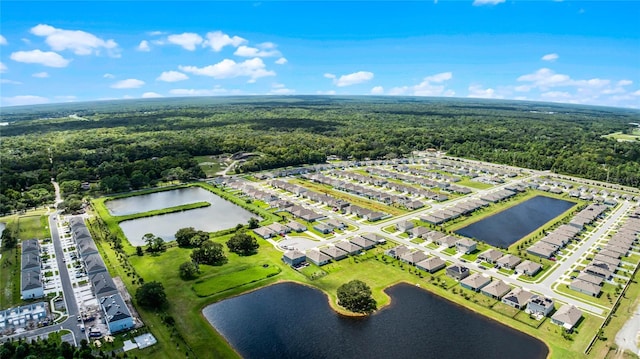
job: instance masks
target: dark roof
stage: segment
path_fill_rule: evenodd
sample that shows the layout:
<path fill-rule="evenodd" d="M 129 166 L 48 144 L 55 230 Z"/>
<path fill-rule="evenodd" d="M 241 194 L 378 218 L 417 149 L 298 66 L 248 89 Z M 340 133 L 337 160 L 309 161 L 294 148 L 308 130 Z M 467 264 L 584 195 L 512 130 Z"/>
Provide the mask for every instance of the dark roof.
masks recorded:
<path fill-rule="evenodd" d="M 115 322 L 122 319 L 131 318 L 130 312 L 120 294 L 115 294 L 108 296 L 102 297 L 100 300 L 101 305 L 105 313 L 107 322 Z"/>

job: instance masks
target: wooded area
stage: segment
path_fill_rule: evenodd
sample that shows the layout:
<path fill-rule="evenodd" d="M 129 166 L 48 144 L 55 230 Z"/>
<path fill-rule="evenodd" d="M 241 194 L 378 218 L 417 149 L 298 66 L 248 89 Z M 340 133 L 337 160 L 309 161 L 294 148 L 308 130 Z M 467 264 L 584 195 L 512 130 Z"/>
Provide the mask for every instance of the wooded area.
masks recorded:
<path fill-rule="evenodd" d="M 631 122 L 640 122 L 640 112 L 634 110 L 538 103 L 471 99 L 295 96 L 291 97 L 190 98 L 117 101 L 37 106 L 3 109 L 3 121 L 10 124 L 1 128 L 0 161 L 0 214 L 52 202 L 53 197 L 52 176 L 59 182 L 65 196 L 82 193 L 81 182 L 98 183 L 97 191 L 103 193 L 121 192 L 153 185 L 162 180 L 188 180 L 205 177 L 193 156 L 228 154 L 245 151 L 261 154 L 241 164 L 238 171 L 247 172 L 296 165 L 325 162 L 328 155 L 336 155 L 344 159 L 378 159 L 409 155 L 411 151 L 432 148 L 447 151 L 449 155 L 555 172 L 631 186 L 640 187 L 640 146 L 633 142 L 621 142 L 601 136 L 618 131 L 627 131 Z"/>

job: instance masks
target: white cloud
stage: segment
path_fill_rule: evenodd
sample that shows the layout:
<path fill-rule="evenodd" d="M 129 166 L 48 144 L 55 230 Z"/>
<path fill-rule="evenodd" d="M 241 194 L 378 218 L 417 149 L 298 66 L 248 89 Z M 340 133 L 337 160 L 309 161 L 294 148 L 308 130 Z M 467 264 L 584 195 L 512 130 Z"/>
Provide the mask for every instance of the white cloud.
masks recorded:
<path fill-rule="evenodd" d="M 0 73 L 4 73 L 8 71 L 8 69 L 6 65 L 4 63 L 0 62 Z"/>
<path fill-rule="evenodd" d="M 505 97 L 498 94 L 497 94 L 495 90 L 491 88 L 484 88 L 480 85 L 476 84 L 473 84 L 468 87 L 469 95 L 468 93 L 467 97 L 474 98 L 503 98 Z"/>
<path fill-rule="evenodd" d="M 241 37 L 237 36 L 230 37 L 229 35 L 225 34 L 220 31 L 216 31 L 214 32 L 210 32 L 205 35 L 207 39 L 204 43 L 204 45 L 212 48 L 215 52 L 219 52 L 226 46 L 230 46 L 237 47 L 247 42 L 247 40 Z"/>
<path fill-rule="evenodd" d="M 360 71 L 349 74 L 343 75 L 338 78 L 333 74 L 329 73 L 325 73 L 324 76 L 326 78 L 332 79 L 334 84 L 339 87 L 344 87 L 362 83 L 369 81 L 374 78 L 374 74 L 371 72 L 363 71 Z"/>
<path fill-rule="evenodd" d="M 169 82 L 176 82 L 180 81 L 187 80 L 189 77 L 183 73 L 176 71 L 166 71 L 161 73 L 161 74 L 156 80 L 160 81 Z"/>
<path fill-rule="evenodd" d="M 137 47 L 137 50 L 140 51 L 145 52 L 149 52 L 151 49 L 147 40 L 142 40 Z"/>
<path fill-rule="evenodd" d="M 200 68 L 193 66 L 179 66 L 180 70 L 198 75 L 207 76 L 218 79 L 222 79 L 240 77 L 249 77 L 249 82 L 255 82 L 258 78 L 277 75 L 274 71 L 267 70 L 263 61 L 259 58 L 255 58 L 237 63 L 234 61 L 229 59 L 225 59 L 215 64 Z"/>
<path fill-rule="evenodd" d="M 633 84 L 633 81 L 624 79 L 625 80 L 621 80 L 617 82 L 617 86 L 627 86 Z"/>
<path fill-rule="evenodd" d="M 56 67 L 58 68 L 65 67 L 69 64 L 70 60 L 63 58 L 60 54 L 53 52 L 44 52 L 40 50 L 34 50 L 30 51 L 20 51 L 12 53 L 10 57 L 13 60 L 18 62 L 39 64 L 50 67 Z"/>
<path fill-rule="evenodd" d="M 105 73 L 103 76 L 103 78 L 107 78 L 111 79 L 115 77 L 114 75 L 109 73 Z"/>
<path fill-rule="evenodd" d="M 550 53 L 550 54 L 543 55 L 541 59 L 544 61 L 547 61 L 552 62 L 558 59 L 559 57 L 557 53 Z"/>
<path fill-rule="evenodd" d="M 127 89 L 138 88 L 144 85 L 145 83 L 146 82 L 136 79 L 125 79 L 127 80 L 122 80 L 117 82 L 112 85 L 111 84 L 111 88 L 118 89 Z"/>
<path fill-rule="evenodd" d="M 283 84 L 279 83 L 273 83 L 271 87 L 271 89 L 268 93 L 268 94 L 277 95 L 284 95 L 291 94 L 295 93 L 295 90 L 286 88 L 287 87 Z"/>
<path fill-rule="evenodd" d="M 105 40 L 87 32 L 76 30 L 70 30 L 58 29 L 52 26 L 44 24 L 39 24 L 31 29 L 31 33 L 37 36 L 46 37 L 46 43 L 55 51 L 71 50 L 77 55 L 84 55 L 99 54 L 101 49 L 105 49 L 110 56 L 115 57 L 119 57 L 119 51 L 117 43 L 113 39 Z"/>
<path fill-rule="evenodd" d="M 146 92 L 142 94 L 142 98 L 158 98 L 163 97 L 162 95 L 155 92 Z"/>
<path fill-rule="evenodd" d="M 393 95 L 402 95 L 425 96 L 446 96 L 448 97 L 456 95 L 454 91 L 445 87 L 442 83 L 451 79 L 453 74 L 450 72 L 444 72 L 425 77 L 422 82 L 416 85 L 412 86 L 395 87 L 389 90 L 388 94 Z"/>
<path fill-rule="evenodd" d="M 23 83 L 21 82 L 12 80 L 2 78 L 4 79 L 0 79 L 0 83 L 3 84 L 20 85 Z"/>
<path fill-rule="evenodd" d="M 30 105 L 48 103 L 49 99 L 45 97 L 30 95 L 21 95 L 19 96 L 7 97 L 3 97 L 0 99 L 3 106 L 15 106 Z"/>
<path fill-rule="evenodd" d="M 326 91 L 316 91 L 316 94 L 321 95 L 335 95 L 336 93 L 336 91 L 334 90 L 330 90 Z"/>
<path fill-rule="evenodd" d="M 46 72 L 40 72 L 32 74 L 32 77 L 39 78 L 48 78 L 49 76 L 50 75 Z"/>
<path fill-rule="evenodd" d="M 244 57 L 274 57 L 281 56 L 281 52 L 276 49 L 276 45 L 269 42 L 260 44 L 257 48 L 255 47 L 251 47 L 243 45 L 238 47 L 234 53 L 234 55 Z"/>
<path fill-rule="evenodd" d="M 282 65 L 286 64 L 289 61 L 284 57 L 283 57 L 279 58 L 279 59 L 275 61 L 275 64 Z"/>
<path fill-rule="evenodd" d="M 370 92 L 374 95 L 382 95 L 384 92 L 384 88 L 381 86 L 376 86 L 372 88 Z"/>
<path fill-rule="evenodd" d="M 0 45 L 7 45 L 8 43 L 8 42 L 4 36 L 2 35 L 0 35 Z"/>
<path fill-rule="evenodd" d="M 163 35 L 166 33 L 162 31 L 151 31 L 147 33 L 148 35 L 153 36 L 158 36 Z"/>
<path fill-rule="evenodd" d="M 186 33 L 180 34 L 169 35 L 166 40 L 170 43 L 178 45 L 189 51 L 194 51 L 197 45 L 203 44 L 203 38 L 199 35 L 195 33 L 188 33 L 184 32 Z"/>
<path fill-rule="evenodd" d="M 517 78 L 517 81 L 526 82 L 530 82 L 532 86 L 540 87 L 542 89 L 558 86 L 563 86 L 570 85 L 572 82 L 568 75 L 561 74 L 557 74 L 552 70 L 548 68 L 541 68 L 534 73 L 523 75 Z"/>
<path fill-rule="evenodd" d="M 237 94 L 241 91 L 234 90 L 230 91 L 219 86 L 212 89 L 173 89 L 169 91 L 172 95 L 181 96 L 216 96 L 230 94 Z"/>
<path fill-rule="evenodd" d="M 504 1 L 506 0 L 474 0 L 473 4 L 474 6 L 491 5 L 495 5 L 506 2 Z"/>

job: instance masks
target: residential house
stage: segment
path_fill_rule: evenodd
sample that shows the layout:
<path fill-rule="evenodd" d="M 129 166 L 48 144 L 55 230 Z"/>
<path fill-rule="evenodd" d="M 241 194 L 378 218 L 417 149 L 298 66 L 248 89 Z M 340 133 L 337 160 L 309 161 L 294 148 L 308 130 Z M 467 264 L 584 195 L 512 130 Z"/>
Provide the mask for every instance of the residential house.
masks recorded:
<path fill-rule="evenodd" d="M 357 236 L 350 239 L 351 243 L 358 246 L 364 250 L 367 250 L 373 248 L 376 244 L 376 242 L 370 239 L 362 237 L 363 236 Z"/>
<path fill-rule="evenodd" d="M 538 295 L 533 295 L 529 301 L 527 305 L 526 312 L 535 315 L 548 316 L 550 312 L 554 309 L 554 299 Z"/>
<path fill-rule="evenodd" d="M 414 228 L 414 224 L 412 221 L 406 220 L 407 221 L 402 221 L 396 224 L 396 228 L 398 231 L 407 232 Z"/>
<path fill-rule="evenodd" d="M 400 259 L 403 255 L 411 251 L 410 250 L 410 249 L 404 245 L 401 245 L 394 247 L 385 251 L 385 254 L 392 257 L 396 259 Z"/>
<path fill-rule="evenodd" d="M 469 254 L 475 251 L 477 247 L 477 243 L 474 241 L 470 239 L 466 238 L 461 238 L 463 239 L 460 239 L 455 242 L 456 250 L 461 253 Z"/>
<path fill-rule="evenodd" d="M 430 232 L 430 230 L 424 227 L 420 226 L 417 226 L 415 227 L 409 231 L 411 235 L 412 236 L 416 238 L 424 238 L 425 235 Z"/>
<path fill-rule="evenodd" d="M 529 301 L 533 294 L 521 288 L 514 288 L 506 295 L 502 298 L 502 302 L 517 309 L 524 309 Z"/>
<path fill-rule="evenodd" d="M 579 279 L 575 279 L 569 284 L 569 288 L 576 291 L 595 297 L 599 295 L 601 291 L 601 287 L 593 283 Z"/>
<path fill-rule="evenodd" d="M 381 244 L 386 243 L 386 238 L 382 236 L 375 233 L 365 233 L 361 235 L 363 238 L 368 239 L 377 243 L 377 244 Z"/>
<path fill-rule="evenodd" d="M 307 227 L 304 225 L 296 221 L 293 221 L 293 220 L 286 224 L 287 228 L 288 227 L 292 230 L 299 233 L 307 230 Z"/>
<path fill-rule="evenodd" d="M 266 227 L 273 231 L 275 233 L 279 235 L 283 235 L 288 233 L 292 230 L 287 226 L 277 222 L 274 222 Z"/>
<path fill-rule="evenodd" d="M 540 257 L 548 259 L 554 255 L 557 250 L 557 247 L 548 244 L 540 241 L 527 248 L 527 253 Z"/>
<path fill-rule="evenodd" d="M 420 251 L 416 251 L 414 252 L 410 252 L 406 253 L 400 257 L 400 260 L 409 264 L 413 265 L 426 259 L 427 259 L 427 255 L 424 252 Z"/>
<path fill-rule="evenodd" d="M 269 228 L 267 227 L 261 227 L 253 229 L 253 232 L 258 235 L 264 239 L 266 239 L 270 238 L 275 235 L 275 232 Z"/>
<path fill-rule="evenodd" d="M 501 280 L 495 280 L 490 283 L 481 289 L 481 293 L 492 298 L 500 300 L 501 298 L 511 290 L 511 287 Z"/>
<path fill-rule="evenodd" d="M 42 283 L 42 279 L 40 269 L 36 270 L 27 270 L 21 272 L 21 299 L 25 300 L 29 299 L 33 299 L 40 298 L 44 297 L 44 288 Z"/>
<path fill-rule="evenodd" d="M 567 330 L 572 330 L 580 320 L 582 317 L 582 311 L 575 306 L 566 304 L 561 307 L 551 318 L 551 322 L 555 324 L 563 327 Z"/>
<path fill-rule="evenodd" d="M 542 268 L 543 267 L 539 264 L 528 260 L 523 261 L 523 262 L 516 266 L 516 272 L 524 274 L 532 277 L 536 275 Z"/>
<path fill-rule="evenodd" d="M 606 269 L 599 267 L 591 265 L 588 265 L 584 270 L 584 272 L 594 275 L 599 276 L 605 279 L 609 279 L 612 277 L 613 273 L 610 271 Z"/>
<path fill-rule="evenodd" d="M 325 221 L 327 225 L 331 226 L 334 228 L 341 230 L 343 230 L 347 228 L 347 225 L 343 222 L 339 220 L 335 219 L 332 218 Z"/>
<path fill-rule="evenodd" d="M 325 247 L 320 249 L 321 252 L 327 255 L 332 258 L 332 259 L 337 261 L 343 259 L 347 257 L 347 252 L 341 249 L 334 246 L 328 246 L 330 247 Z"/>
<path fill-rule="evenodd" d="M 509 269 L 511 270 L 515 269 L 518 264 L 521 263 L 521 259 L 519 257 L 509 254 L 507 254 L 502 257 L 496 261 L 496 264 L 503 268 Z"/>
<path fill-rule="evenodd" d="M 480 273 L 474 273 L 465 278 L 460 281 L 460 285 L 464 288 L 477 292 L 487 285 L 491 282 L 491 278 L 485 276 Z"/>
<path fill-rule="evenodd" d="M 321 266 L 329 263 L 331 258 L 327 255 L 317 250 L 310 250 L 306 252 L 306 259 L 311 262 L 319 266 Z"/>
<path fill-rule="evenodd" d="M 313 228 L 317 231 L 323 234 L 328 234 L 332 232 L 333 228 L 330 226 L 324 223 L 317 223 L 313 225 Z"/>
<path fill-rule="evenodd" d="M 133 318 L 128 308 L 120 294 L 116 294 L 103 297 L 99 300 L 104 314 L 104 317 L 110 333 L 120 332 L 134 327 L 134 323 Z"/>
<path fill-rule="evenodd" d="M 291 266 L 296 266 L 301 264 L 305 262 L 306 258 L 305 254 L 297 250 L 288 250 L 283 254 L 282 259 L 285 263 Z"/>
<path fill-rule="evenodd" d="M 441 238 L 434 241 L 434 243 L 435 243 L 441 246 L 445 246 L 448 248 L 454 247 L 459 238 L 449 235 L 446 236 Z"/>
<path fill-rule="evenodd" d="M 108 272 L 101 272 L 89 277 L 96 297 L 99 298 L 106 296 L 109 296 L 113 294 L 117 294 L 118 290 L 116 286 Z"/>
<path fill-rule="evenodd" d="M 446 262 L 439 257 L 433 257 L 426 259 L 416 263 L 415 266 L 420 269 L 426 271 L 430 273 L 434 273 L 443 268 L 446 266 Z"/>
<path fill-rule="evenodd" d="M 470 272 L 468 268 L 460 265 L 452 265 L 446 268 L 446 274 L 451 277 L 459 281 L 469 276 Z"/>
<path fill-rule="evenodd" d="M 84 258 L 85 268 L 87 275 L 91 276 L 100 272 L 106 272 L 107 270 L 102 259 L 99 254 L 94 254 L 88 256 Z"/>
<path fill-rule="evenodd" d="M 341 249 L 348 253 L 350 255 L 354 255 L 360 253 L 361 249 L 361 247 L 347 241 L 339 241 L 334 244 L 337 248 Z"/>
<path fill-rule="evenodd" d="M 496 262 L 497 260 L 503 256 L 503 253 L 500 251 L 492 248 L 482 253 L 478 256 L 478 259 L 480 259 L 484 261 L 492 264 Z"/>

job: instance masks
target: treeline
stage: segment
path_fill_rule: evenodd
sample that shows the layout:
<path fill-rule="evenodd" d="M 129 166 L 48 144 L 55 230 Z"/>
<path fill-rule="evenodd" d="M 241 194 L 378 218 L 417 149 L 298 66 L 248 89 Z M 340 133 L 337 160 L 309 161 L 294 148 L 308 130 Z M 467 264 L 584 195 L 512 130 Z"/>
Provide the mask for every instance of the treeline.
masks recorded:
<path fill-rule="evenodd" d="M 162 180 L 186 180 L 205 176 L 192 156 L 211 155 L 247 151 L 261 154 L 240 165 L 238 171 L 245 172 L 295 165 L 324 162 L 329 154 L 355 160 L 389 158 L 410 154 L 414 150 L 436 148 L 452 155 L 561 173 L 633 186 L 640 186 L 640 149 L 637 144 L 602 138 L 606 134 L 627 129 L 630 122 L 640 122 L 640 112 L 631 110 L 502 101 L 400 98 L 335 98 L 303 96 L 280 98 L 267 97 L 219 99 L 172 99 L 94 104 L 67 104 L 68 109 L 60 105 L 34 109 L 32 114 L 23 110 L 2 114 L 11 124 L 2 128 L 0 163 L 0 212 L 51 201 L 53 190 L 49 179 L 54 176 L 63 188 L 63 194 L 81 193 L 80 182 L 98 183 L 96 190 L 105 193 L 119 192 L 153 185 Z"/>

